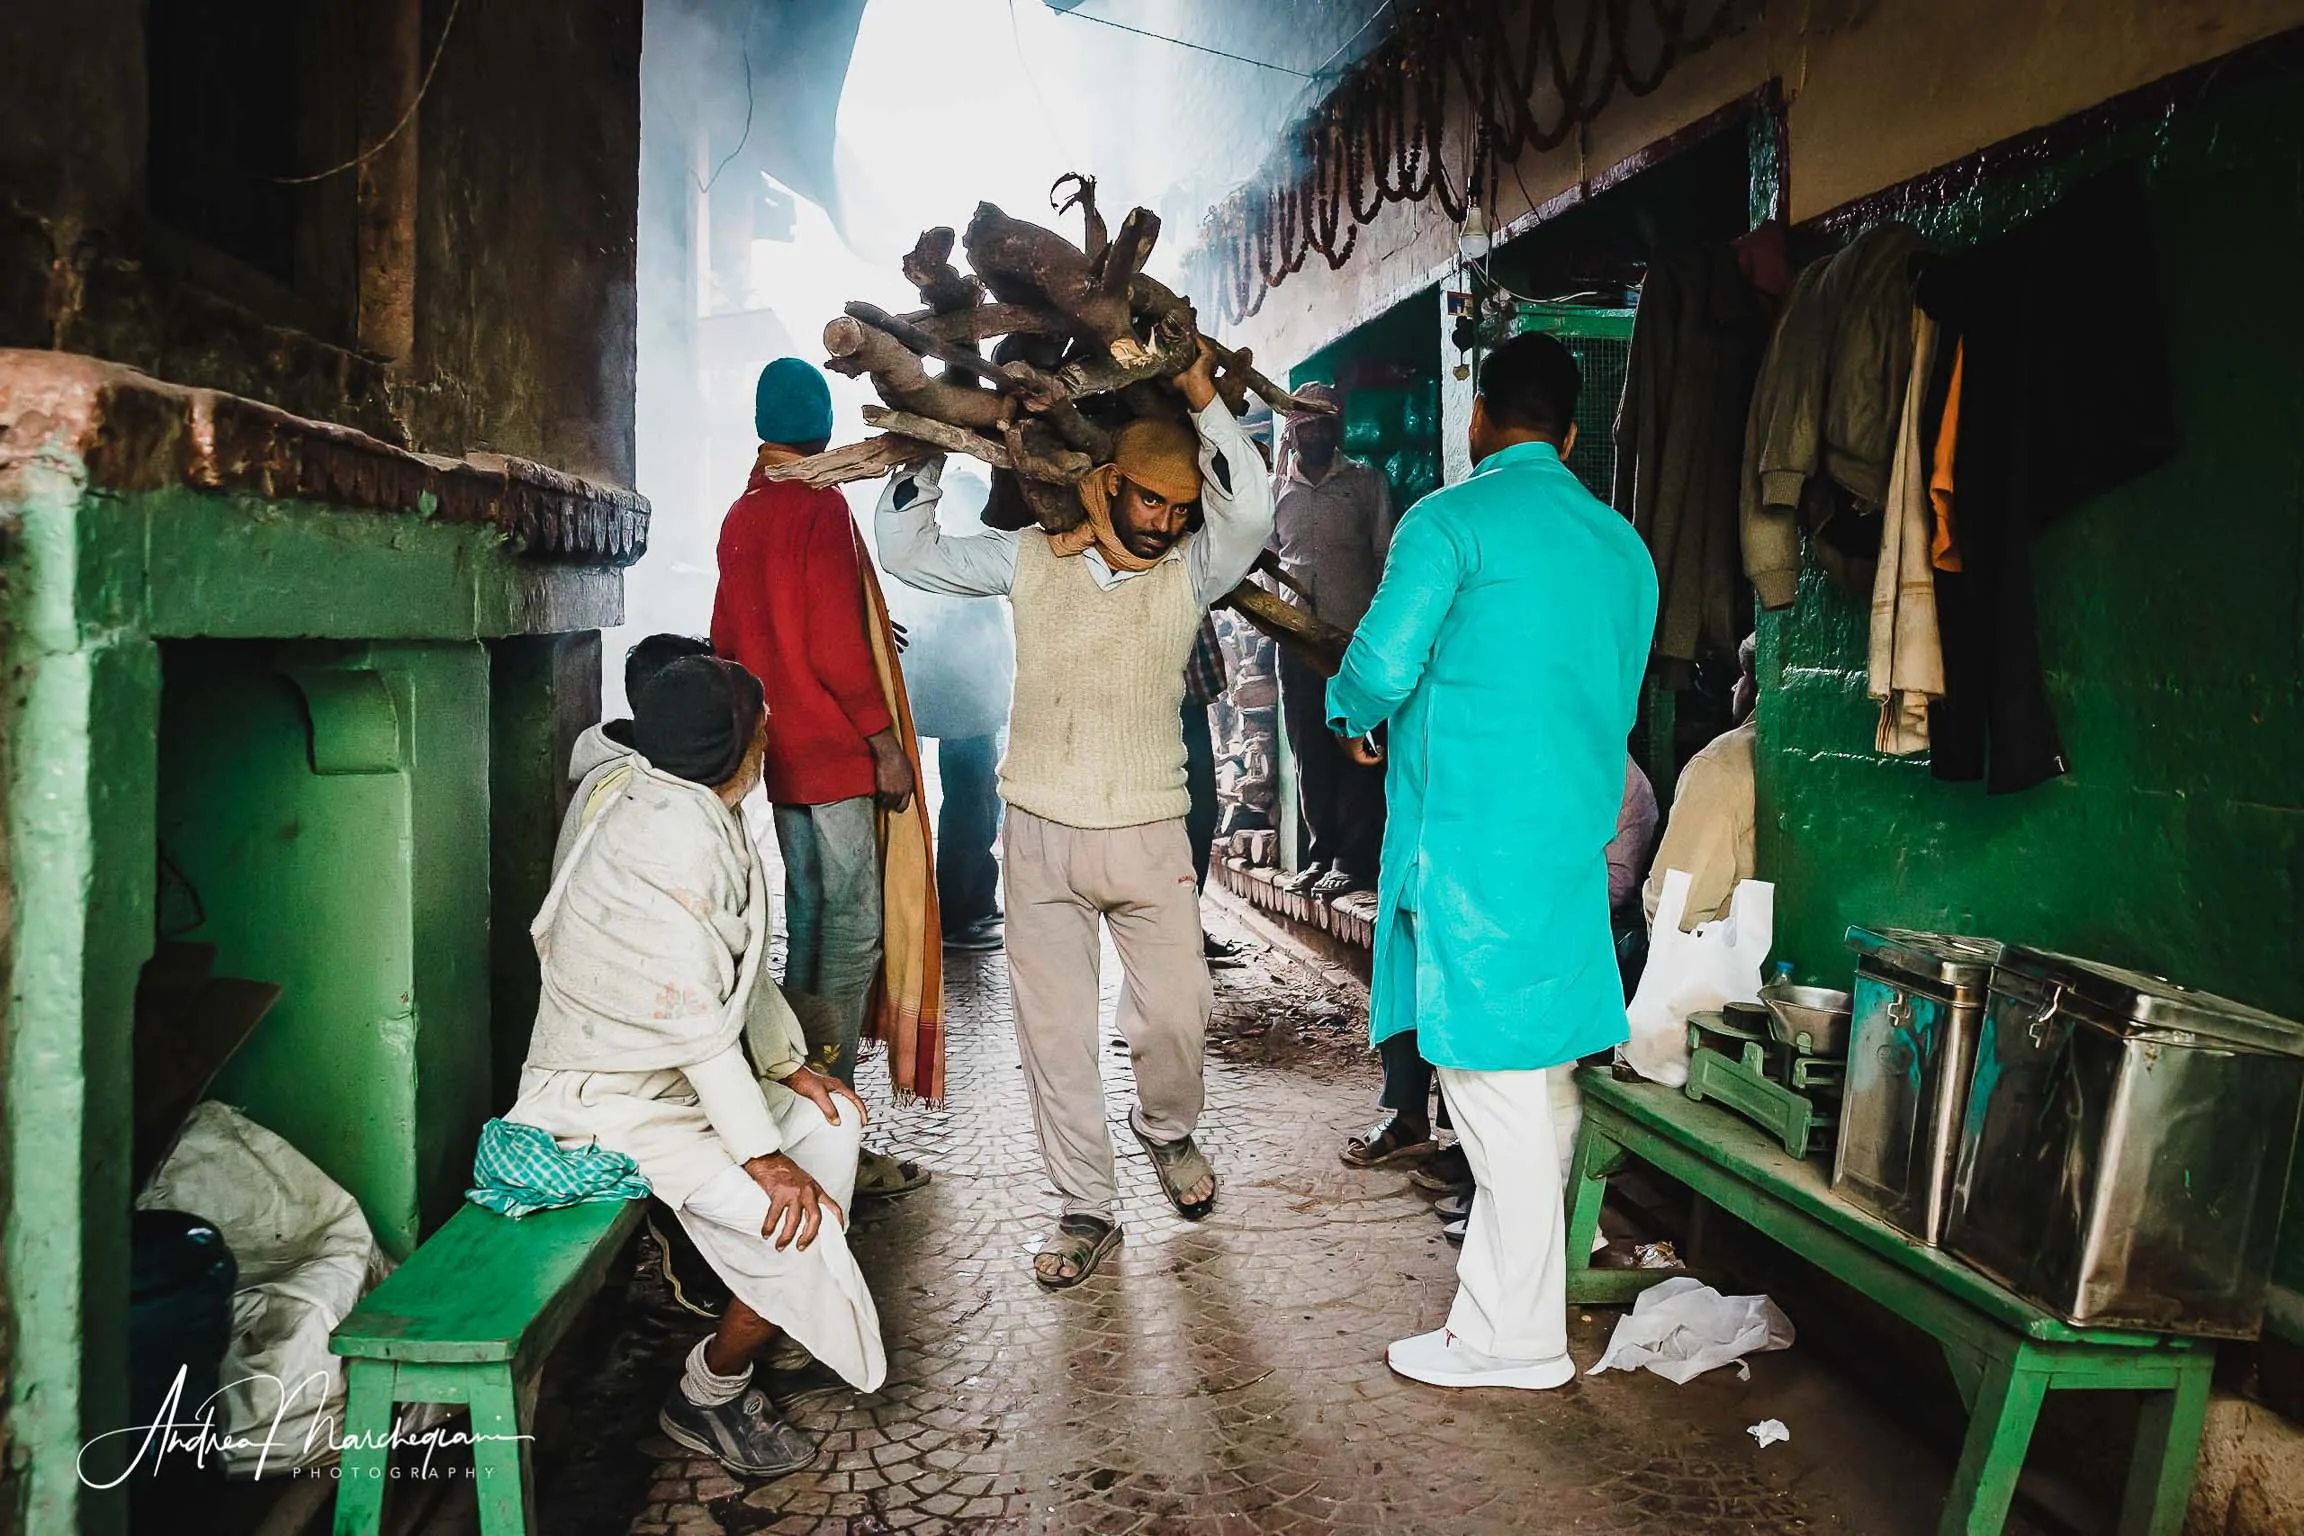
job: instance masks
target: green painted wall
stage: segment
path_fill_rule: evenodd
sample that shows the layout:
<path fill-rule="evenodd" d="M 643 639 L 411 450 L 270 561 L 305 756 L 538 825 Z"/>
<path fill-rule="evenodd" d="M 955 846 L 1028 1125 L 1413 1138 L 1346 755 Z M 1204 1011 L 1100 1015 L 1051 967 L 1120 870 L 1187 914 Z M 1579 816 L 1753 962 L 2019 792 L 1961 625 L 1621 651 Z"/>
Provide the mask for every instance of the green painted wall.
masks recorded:
<path fill-rule="evenodd" d="M 219 971 L 281 983 L 284 995 L 218 1083 L 214 1093 L 287 1139 L 359 1198 L 381 1240 L 398 1255 L 461 1197 L 473 1134 L 489 1103 L 487 653 L 477 644 L 324 647 L 180 641 L 165 647 L 158 818 L 161 841 L 198 894 L 208 921 L 182 938 L 217 945 Z"/>
<path fill-rule="evenodd" d="M 576 739 L 596 716 L 601 684 L 602 642 L 596 630 L 576 634 L 514 637 L 491 643 L 492 918 L 494 1046 L 492 1109 L 510 1107 L 531 1033 L 540 988 L 538 966 L 528 929 L 547 892 L 560 821 L 573 790 L 566 773 Z"/>
<path fill-rule="evenodd" d="M 1761 622 L 1760 868 L 1777 883 L 1778 951 L 1812 979 L 1845 977 L 1844 927 L 1856 921 L 1964 930 L 2065 949 L 2151 970 L 2304 1019 L 2304 611 L 2304 289 L 2294 280 L 2304 243 L 2304 119 L 2291 81 L 2275 73 L 2113 136 L 2070 161 L 1983 186 L 1913 216 L 1930 236 L 1949 245 L 2006 229 L 2067 183 L 2118 156 L 2145 162 L 2184 443 L 2177 461 L 2066 516 L 2041 534 L 2037 551 L 2041 641 L 2051 696 L 2074 769 L 2069 776 L 2014 797 L 1933 781 L 1923 760 L 1886 760 L 1870 750 L 1874 713 L 1864 696 L 1865 611 L 1810 571 L 1794 608 Z M 2279 1275 L 2304 1286 L 2304 1179 L 2293 1181 Z"/>
<path fill-rule="evenodd" d="M 9 1455 L 21 1478 L 21 1529 L 105 1533 L 124 1526 L 124 1500 L 80 1487 L 74 1461 L 85 1438 L 124 1423 L 131 1027 L 135 980 L 152 947 L 156 818 L 195 874 L 227 967 L 292 983 L 224 1090 L 346 1180 L 396 1251 L 455 1205 L 493 1086 L 490 775 L 497 746 L 540 765 L 597 713 L 597 643 L 579 634 L 621 622 L 621 573 L 519 560 L 490 528 L 177 489 L 122 495 L 94 490 L 69 452 L 16 459 L 0 493 L 14 536 L 0 546 L 0 715 L 9 882 L 4 1146 Z M 522 646 L 528 635 L 560 662 L 495 680 L 488 644 Z M 520 706 L 499 725 L 490 697 Z M 542 836 L 527 814 L 514 843 Z"/>

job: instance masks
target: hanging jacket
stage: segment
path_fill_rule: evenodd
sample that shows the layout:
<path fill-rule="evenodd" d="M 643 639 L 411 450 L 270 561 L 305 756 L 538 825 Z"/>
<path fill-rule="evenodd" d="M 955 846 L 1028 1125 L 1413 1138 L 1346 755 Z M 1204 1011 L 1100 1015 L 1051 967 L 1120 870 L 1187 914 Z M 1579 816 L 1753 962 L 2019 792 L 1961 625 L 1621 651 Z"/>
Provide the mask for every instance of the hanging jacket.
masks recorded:
<path fill-rule="evenodd" d="M 1641 293 L 1615 432 L 1617 455 L 1611 501 L 1646 542 L 1657 570 L 1661 601 L 1654 655 L 1660 663 L 1691 663 L 1701 654 L 1732 654 L 1742 637 L 1736 616 L 1737 536 L 1745 427 L 1753 383 L 1768 336 L 1766 302 L 1745 277 L 1733 248 L 1723 245 L 1661 254 L 1651 265 Z"/>
<path fill-rule="evenodd" d="M 1885 501 L 1911 359 L 1912 257 L 1925 249 L 1921 236 L 1907 226 L 1887 222 L 1866 230 L 1840 252 L 1802 272 L 1769 345 L 1752 397 L 1740 519 L 1744 566 L 1764 608 L 1782 608 L 1793 602 L 1800 563 L 1799 529 L 1822 530 L 1850 502 L 1858 511 L 1876 511 Z M 1867 599 L 1873 574 L 1871 561 L 1858 557 L 1827 562 L 1829 573 Z"/>

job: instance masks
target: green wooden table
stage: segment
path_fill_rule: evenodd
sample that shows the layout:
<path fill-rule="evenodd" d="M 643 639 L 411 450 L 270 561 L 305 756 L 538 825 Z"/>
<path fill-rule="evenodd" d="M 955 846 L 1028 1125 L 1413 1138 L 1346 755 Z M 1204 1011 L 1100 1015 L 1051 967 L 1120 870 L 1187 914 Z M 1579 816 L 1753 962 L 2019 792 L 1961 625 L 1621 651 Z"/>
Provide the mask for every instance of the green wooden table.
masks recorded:
<path fill-rule="evenodd" d="M 2049 1390 L 2128 1390 L 2146 1393 L 2117 1529 L 2125 1536 L 2177 1536 L 2190 1495 L 2214 1356 L 2211 1342 L 2163 1335 L 2073 1327 L 1938 1250 L 1923 1246 L 1831 1194 L 1822 1160 L 1796 1160 L 1759 1128 L 1715 1106 L 1693 1102 L 1679 1089 L 1614 1080 L 1603 1068 L 1579 1072 L 1585 1108 L 1570 1178 L 1568 1298 L 1573 1303 L 1622 1303 L 1671 1275 L 1666 1271 L 1592 1269 L 1589 1256 L 1608 1177 L 1631 1157 L 1669 1176 L 1927 1332 L 1941 1345 L 1971 1418 L 1939 1528 L 1941 1534 L 2001 1532 L 2041 1404 Z"/>
<path fill-rule="evenodd" d="M 331 1351 L 347 1360 L 347 1403 L 334 1524 L 335 1536 L 373 1536 L 380 1529 L 396 1407 L 400 1403 L 467 1404 L 483 1536 L 524 1536 L 535 1529 L 529 1453 L 535 1385 L 544 1360 L 597 1289 L 643 1214 L 643 1201 L 602 1201 L 545 1211 L 514 1220 L 467 1203 L 334 1330 Z"/>

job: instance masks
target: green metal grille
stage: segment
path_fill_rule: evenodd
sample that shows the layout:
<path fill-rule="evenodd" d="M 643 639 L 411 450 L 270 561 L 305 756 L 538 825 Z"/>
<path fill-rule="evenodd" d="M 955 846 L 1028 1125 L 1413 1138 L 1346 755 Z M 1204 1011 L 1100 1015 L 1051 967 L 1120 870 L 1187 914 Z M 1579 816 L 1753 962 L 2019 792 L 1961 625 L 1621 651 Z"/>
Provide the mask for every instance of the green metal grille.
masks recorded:
<path fill-rule="evenodd" d="M 1588 490 L 1605 502 L 1611 495 L 1615 459 L 1614 424 L 1627 370 L 1635 309 L 1520 302 L 1505 313 L 1496 340 L 1534 331 L 1559 338 L 1576 358 L 1582 377 L 1577 414 L 1577 440 L 1566 462 Z"/>

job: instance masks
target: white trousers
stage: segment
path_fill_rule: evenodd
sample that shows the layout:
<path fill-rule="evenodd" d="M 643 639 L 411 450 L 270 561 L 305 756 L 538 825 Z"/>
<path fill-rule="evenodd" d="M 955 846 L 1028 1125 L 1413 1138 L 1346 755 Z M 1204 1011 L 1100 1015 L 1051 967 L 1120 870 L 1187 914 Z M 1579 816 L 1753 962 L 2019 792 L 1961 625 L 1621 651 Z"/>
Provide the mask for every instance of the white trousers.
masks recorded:
<path fill-rule="evenodd" d="M 684 1229 L 734 1294 L 860 1391 L 877 1391 L 886 1377 L 886 1358 L 875 1303 L 847 1243 L 845 1229 L 828 1212 L 811 1247 L 777 1249 L 762 1232 L 770 1210 L 767 1196 L 741 1165 L 732 1164 L 689 1195 L 679 1213 Z M 829 1123 L 814 1103 L 788 1091 L 769 1093 L 770 1107 L 785 1142 L 781 1150 L 811 1175 L 842 1211 L 850 1213 L 862 1130 L 855 1108 L 835 1098 L 842 1119 Z"/>
<path fill-rule="evenodd" d="M 1473 1349 L 1507 1360 L 1548 1360 L 1567 1354 L 1563 1188 L 1578 1119 L 1571 1065 L 1547 1070 L 1480 1072 L 1438 1067 L 1441 1085 L 1477 1186 L 1458 1266 L 1459 1289 L 1448 1318 L 1447 1329 Z"/>

